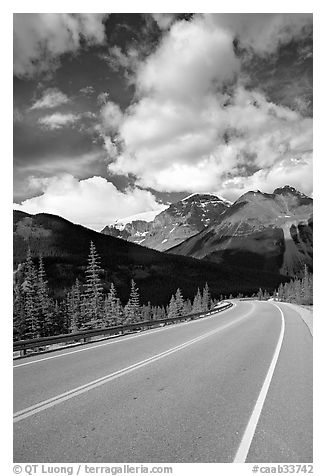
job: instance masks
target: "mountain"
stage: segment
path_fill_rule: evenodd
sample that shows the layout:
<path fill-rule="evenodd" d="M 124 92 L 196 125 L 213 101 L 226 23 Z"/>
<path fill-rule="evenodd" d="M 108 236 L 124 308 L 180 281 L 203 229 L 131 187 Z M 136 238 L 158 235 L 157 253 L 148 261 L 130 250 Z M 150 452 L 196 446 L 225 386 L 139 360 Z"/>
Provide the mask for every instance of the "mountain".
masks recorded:
<path fill-rule="evenodd" d="M 221 214 L 229 207 L 230 203 L 212 194 L 193 194 L 171 205 L 166 209 L 154 217 L 152 221 L 142 219 L 141 215 L 131 218 L 129 222 L 125 219 L 119 220 L 114 224 L 103 229 L 102 233 L 124 239 L 160 251 L 164 251 L 183 242 L 188 238 L 196 234 L 217 220 Z"/>
<path fill-rule="evenodd" d="M 291 276 L 301 274 L 305 264 L 312 270 L 313 244 L 312 240 L 313 222 L 313 200 L 289 185 L 277 189 L 271 194 L 254 191 L 247 192 L 234 202 L 214 223 L 181 244 L 169 250 L 169 253 L 189 256 L 222 264 L 245 267 L 249 270 L 261 270 Z"/>
<path fill-rule="evenodd" d="M 19 273 L 25 260 L 28 247 L 35 259 L 41 254 L 43 259 L 50 287 L 56 298 L 62 298 L 67 288 L 74 284 L 76 277 L 83 283 L 91 239 L 93 241 L 100 256 L 103 270 L 102 278 L 104 287 L 107 291 L 110 282 L 114 282 L 122 301 L 126 302 L 129 296 L 131 277 L 135 280 L 139 288 L 143 302 L 151 301 L 154 305 L 167 304 L 179 286 L 186 298 L 194 297 L 198 286 L 202 289 L 207 281 L 214 297 L 240 292 L 250 295 L 261 287 L 271 291 L 286 279 L 278 274 L 257 272 L 248 274 L 247 270 L 237 266 L 219 266 L 215 264 L 186 257 L 156 251 L 76 225 L 58 216 L 47 214 L 30 215 L 20 211 L 14 211 L 14 270 Z"/>
<path fill-rule="evenodd" d="M 150 229 L 151 223 L 158 214 L 162 212 L 158 211 L 149 211 L 116 220 L 112 225 L 108 225 L 100 232 L 102 233 L 129 241 L 139 244 L 141 244 L 144 236 L 148 233 Z"/>

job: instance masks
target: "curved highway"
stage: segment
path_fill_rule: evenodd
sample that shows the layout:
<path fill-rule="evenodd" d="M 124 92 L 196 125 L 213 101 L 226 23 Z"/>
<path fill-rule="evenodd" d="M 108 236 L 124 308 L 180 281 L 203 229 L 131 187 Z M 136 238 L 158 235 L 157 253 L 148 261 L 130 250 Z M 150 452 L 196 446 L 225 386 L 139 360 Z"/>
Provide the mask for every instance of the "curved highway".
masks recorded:
<path fill-rule="evenodd" d="M 134 462 L 156 462 L 275 462 L 312 463 L 312 338 L 307 327 L 293 307 L 279 303 L 235 300 L 233 308 L 203 319 L 42 355 L 16 360 L 14 364 L 14 462 Z"/>

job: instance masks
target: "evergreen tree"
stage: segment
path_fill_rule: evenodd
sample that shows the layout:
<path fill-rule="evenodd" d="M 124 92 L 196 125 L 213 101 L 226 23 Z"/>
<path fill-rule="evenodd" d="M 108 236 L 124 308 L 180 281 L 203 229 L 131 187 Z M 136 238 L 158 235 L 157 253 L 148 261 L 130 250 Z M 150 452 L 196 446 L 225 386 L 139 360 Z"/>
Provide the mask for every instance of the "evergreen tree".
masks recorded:
<path fill-rule="evenodd" d="M 263 300 L 267 300 L 266 301 L 270 298 L 270 294 L 265 290 L 263 294 Z"/>
<path fill-rule="evenodd" d="M 69 329 L 69 325 L 67 317 L 68 312 L 67 309 L 66 301 L 64 300 L 63 299 L 60 303 L 57 299 L 54 303 L 53 314 L 53 322 L 52 327 L 53 331 L 52 333 L 53 335 L 62 334 L 68 333 Z"/>
<path fill-rule="evenodd" d="M 68 317 L 69 325 L 68 323 L 69 331 L 73 333 L 78 331 L 81 325 L 81 293 L 80 284 L 78 279 L 77 279 L 67 296 L 67 307 Z"/>
<path fill-rule="evenodd" d="M 141 320 L 143 321 L 147 321 L 151 320 L 152 316 L 152 309 L 151 304 L 149 301 L 148 304 L 141 307 Z"/>
<path fill-rule="evenodd" d="M 257 294 L 258 300 L 263 300 L 263 292 L 261 288 L 259 288 L 259 290 Z"/>
<path fill-rule="evenodd" d="M 301 280 L 297 279 L 295 279 L 293 285 L 293 295 L 294 293 L 293 299 L 295 303 L 301 304 L 302 302 L 302 284 Z"/>
<path fill-rule="evenodd" d="M 202 297 L 200 291 L 200 290 L 198 287 L 196 297 L 195 295 L 192 308 L 192 312 L 194 313 L 198 313 L 202 311 Z"/>
<path fill-rule="evenodd" d="M 24 293 L 24 315 L 25 313 L 24 338 L 29 339 L 36 338 L 40 336 L 39 310 L 38 295 L 38 289 L 37 272 L 33 262 L 30 249 L 28 249 L 27 256 L 25 264 L 25 272 L 24 281 L 22 285 L 22 289 Z"/>
<path fill-rule="evenodd" d="M 305 304 L 312 304 L 313 302 L 313 290 L 312 279 L 312 275 L 309 274 L 307 266 L 305 265 L 304 271 L 304 275 L 302 281 L 302 303 Z"/>
<path fill-rule="evenodd" d="M 124 319 L 123 324 L 125 325 L 133 323 L 133 313 L 132 313 L 130 300 L 128 300 L 128 301 L 124 307 L 123 312 L 124 315 Z"/>
<path fill-rule="evenodd" d="M 175 298 L 175 302 L 177 315 L 179 317 L 183 315 L 183 312 L 184 302 L 181 290 L 178 288 L 176 292 Z"/>
<path fill-rule="evenodd" d="M 192 305 L 190 300 L 188 298 L 185 302 L 184 300 L 183 313 L 183 315 L 188 315 L 192 313 Z"/>
<path fill-rule="evenodd" d="M 101 272 L 103 271 L 100 266 L 100 258 L 96 250 L 94 243 L 91 240 L 90 246 L 90 250 L 88 258 L 88 265 L 86 271 L 86 281 L 84 295 L 85 314 L 86 320 L 84 327 L 91 328 L 101 327 L 102 321 L 103 288 L 100 277 Z"/>
<path fill-rule="evenodd" d="M 14 283 L 13 306 L 13 332 L 14 340 L 19 340 L 23 338 L 25 329 L 25 316 L 24 301 L 24 297 L 22 292 L 21 285 L 19 282 Z"/>
<path fill-rule="evenodd" d="M 168 318 L 173 319 L 177 317 L 178 315 L 178 309 L 175 297 L 172 294 L 168 308 Z"/>
<path fill-rule="evenodd" d="M 164 307 L 163 305 L 162 307 L 157 308 L 159 309 L 159 319 L 166 319 L 167 317 L 167 313 L 165 308 Z"/>
<path fill-rule="evenodd" d="M 121 304 L 119 298 L 117 297 L 117 293 L 115 287 L 113 283 L 111 283 L 108 295 L 106 297 L 104 303 L 104 321 L 105 325 L 109 327 L 119 325 L 121 310 Z"/>
<path fill-rule="evenodd" d="M 40 332 L 42 336 L 47 336 L 51 335 L 52 330 L 53 318 L 53 306 L 51 300 L 49 296 L 48 284 L 44 267 L 42 256 L 40 256 L 39 259 L 38 280 L 37 285 L 37 294 L 39 311 L 39 315 L 38 317 L 40 325 Z"/>
<path fill-rule="evenodd" d="M 140 318 L 140 310 L 139 295 L 139 291 L 134 280 L 132 278 L 131 283 L 131 289 L 129 301 L 130 301 L 130 308 L 132 320 L 132 322 L 137 322 Z"/>
<path fill-rule="evenodd" d="M 209 288 L 207 282 L 206 283 L 203 291 L 202 302 L 202 310 L 203 312 L 207 312 L 210 309 L 211 301 Z"/>

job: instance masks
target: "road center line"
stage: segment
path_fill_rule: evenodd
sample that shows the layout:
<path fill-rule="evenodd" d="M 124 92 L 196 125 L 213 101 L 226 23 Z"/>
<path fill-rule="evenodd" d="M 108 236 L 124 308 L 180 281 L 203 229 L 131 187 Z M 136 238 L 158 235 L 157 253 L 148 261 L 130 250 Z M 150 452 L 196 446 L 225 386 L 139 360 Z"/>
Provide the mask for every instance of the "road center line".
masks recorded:
<path fill-rule="evenodd" d="M 233 462 L 236 463 L 245 463 L 257 426 L 263 407 L 269 388 L 279 356 L 284 336 L 285 324 L 284 315 L 282 310 L 277 304 L 271 303 L 274 306 L 279 309 L 281 316 L 281 329 L 278 341 L 274 353 L 273 357 L 266 376 L 254 408 L 246 428 Z"/>
<path fill-rule="evenodd" d="M 143 360 L 136 363 L 83 385 L 75 388 L 26 408 L 15 413 L 13 417 L 14 423 L 21 421 L 48 408 L 52 407 L 107 383 L 115 379 L 147 365 L 181 350 L 208 337 L 218 333 L 238 323 L 247 317 L 252 313 L 253 307 L 248 313 L 212 331 L 208 332 L 177 346 L 171 348 L 165 351 Z"/>
<path fill-rule="evenodd" d="M 180 326 L 191 323 L 204 322 L 202 321 L 215 316 L 214 314 L 209 316 L 199 319 L 192 321 L 184 322 L 172 325 L 165 326 L 151 331 L 140 332 L 134 335 L 128 337 L 113 339 L 108 339 L 108 341 L 104 343 L 99 344 L 82 348 L 82 349 L 73 350 L 59 354 L 54 355 L 26 362 L 19 364 L 13 366 L 14 370 L 16 368 L 34 364 L 49 360 L 58 358 L 73 354 L 87 351 L 101 347 L 115 344 L 140 337 L 156 333 L 161 331 L 168 330 L 176 326 Z M 223 311 L 223 314 L 228 311 L 233 309 L 238 305 L 234 302 L 232 307 Z"/>

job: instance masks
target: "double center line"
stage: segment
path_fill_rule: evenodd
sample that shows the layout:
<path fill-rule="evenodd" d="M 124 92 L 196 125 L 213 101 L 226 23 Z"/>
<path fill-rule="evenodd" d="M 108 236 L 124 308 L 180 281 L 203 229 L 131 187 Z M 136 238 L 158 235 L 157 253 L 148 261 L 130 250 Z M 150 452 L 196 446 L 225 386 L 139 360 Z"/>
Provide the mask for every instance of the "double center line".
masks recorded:
<path fill-rule="evenodd" d="M 253 309 L 251 309 L 248 313 L 218 328 L 187 341 L 179 345 L 162 352 L 124 368 L 82 385 L 26 408 L 15 413 L 12 420 L 16 423 L 29 417 L 50 408 L 107 383 L 122 376 L 141 368 L 177 352 L 226 329 L 238 323 L 250 315 Z"/>

